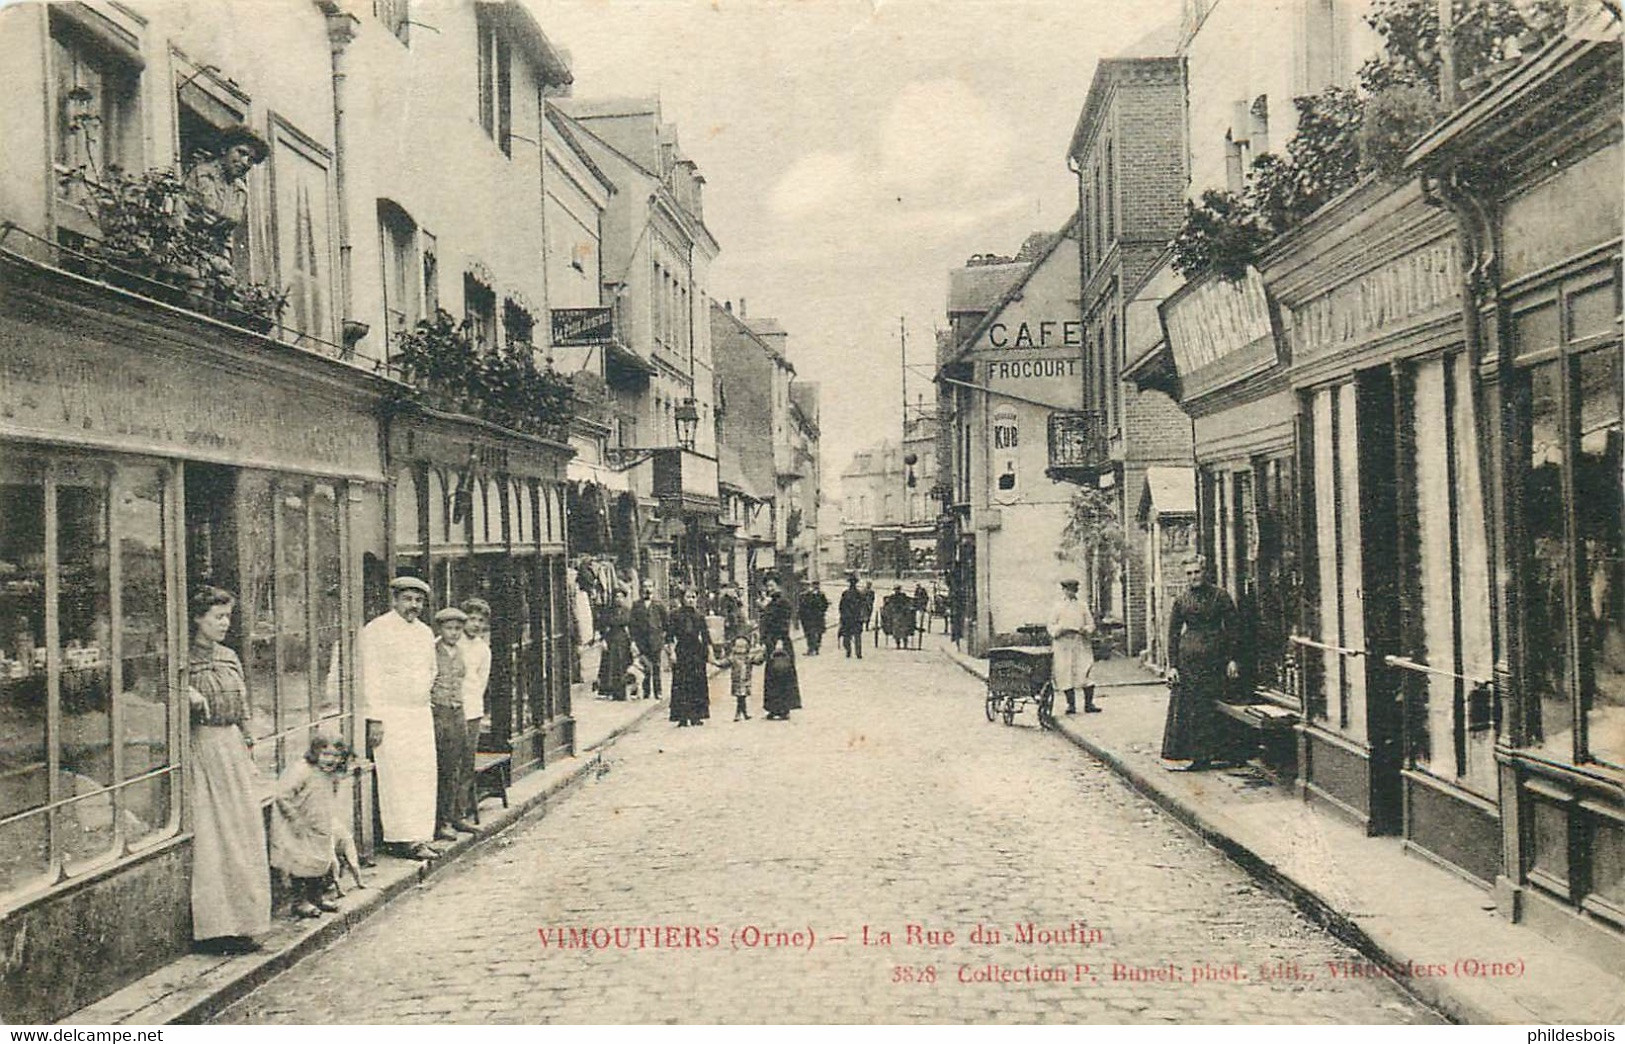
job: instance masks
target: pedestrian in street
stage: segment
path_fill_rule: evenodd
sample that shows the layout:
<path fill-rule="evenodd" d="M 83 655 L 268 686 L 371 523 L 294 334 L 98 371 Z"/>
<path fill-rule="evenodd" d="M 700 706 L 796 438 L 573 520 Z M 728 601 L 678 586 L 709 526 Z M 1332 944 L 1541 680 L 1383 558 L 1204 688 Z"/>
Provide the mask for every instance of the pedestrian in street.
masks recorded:
<path fill-rule="evenodd" d="M 599 698 L 620 701 L 626 700 L 626 674 L 633 661 L 632 642 L 628 631 L 629 599 L 625 591 L 616 591 L 608 608 L 602 616 L 601 627 L 604 643 L 597 682 Z"/>
<path fill-rule="evenodd" d="M 1052 662 L 1052 685 L 1063 692 L 1066 700 L 1066 715 L 1076 714 L 1076 688 L 1084 688 L 1085 713 L 1097 713 L 1101 710 L 1094 702 L 1094 687 L 1089 678 L 1094 663 L 1091 640 L 1096 628 L 1092 615 L 1079 596 L 1080 581 L 1074 577 L 1066 577 L 1061 580 L 1062 593 L 1051 610 L 1047 628 L 1051 640 Z"/>
<path fill-rule="evenodd" d="M 928 630 L 929 623 L 930 596 L 923 584 L 917 583 L 913 593 L 913 606 L 915 614 L 915 630 L 922 633 Z"/>
<path fill-rule="evenodd" d="M 882 628 L 891 639 L 895 649 L 906 648 L 910 644 L 915 614 L 913 597 L 905 592 L 900 584 L 895 586 L 892 594 L 888 595 L 882 606 L 881 614 Z"/>
<path fill-rule="evenodd" d="M 235 651 L 222 644 L 230 629 L 236 596 L 220 588 L 205 585 L 193 593 L 188 609 L 192 632 L 188 660 L 188 693 L 191 710 L 191 760 L 187 779 L 192 811 L 192 858 L 191 903 L 195 948 L 202 952 L 239 955 L 262 949 L 254 937 L 269 931 L 271 907 L 270 874 L 255 768 L 250 755 L 247 727 L 250 705 L 243 668 Z"/>
<path fill-rule="evenodd" d="M 691 587 L 683 592 L 681 607 L 671 616 L 670 629 L 674 644 L 673 677 L 669 717 L 681 727 L 702 725 L 709 716 L 709 682 L 707 668 L 711 646 L 705 620 L 698 607 L 698 591 Z"/>
<path fill-rule="evenodd" d="M 859 587 L 858 575 L 854 571 L 847 576 L 848 586 L 842 593 L 838 607 L 839 635 L 846 658 L 856 657 L 861 659 L 863 654 L 863 633 L 868 617 L 867 603 L 863 592 Z"/>
<path fill-rule="evenodd" d="M 339 906 L 325 896 L 328 876 L 334 867 L 338 836 L 338 787 L 346 759 L 331 738 L 319 734 L 312 737 L 304 757 L 292 763 L 279 779 L 271 810 L 270 865 L 288 876 L 293 916 L 313 919 L 325 912 L 338 912 Z"/>
<path fill-rule="evenodd" d="M 807 644 L 807 655 L 812 656 L 819 655 L 823 636 L 826 629 L 826 616 L 829 605 L 828 599 L 822 592 L 819 584 L 814 580 L 807 592 L 802 595 L 798 607 L 798 614 Z"/>
<path fill-rule="evenodd" d="M 876 619 L 875 610 L 876 597 L 871 581 L 866 579 L 862 582 L 861 587 L 864 599 L 864 615 L 865 627 L 873 629 L 875 634 L 874 642 L 877 649 L 879 644 L 880 622 Z"/>
<path fill-rule="evenodd" d="M 656 701 L 662 698 L 662 684 L 661 673 L 669 636 L 666 609 L 654 596 L 653 581 L 643 580 L 640 597 L 628 613 L 628 632 L 638 658 L 644 669 L 641 697 L 648 698 L 651 694 Z"/>
<path fill-rule="evenodd" d="M 477 812 L 478 800 L 474 770 L 485 709 L 485 698 L 489 683 L 492 656 L 489 638 L 490 605 L 479 597 L 466 599 L 461 608 L 467 616 L 461 650 L 465 668 L 462 694 L 466 736 L 464 771 L 464 799 L 460 819 L 452 824 L 460 832 L 480 833 L 472 820 Z"/>
<path fill-rule="evenodd" d="M 462 642 L 468 615 L 460 609 L 448 606 L 435 614 L 437 672 L 430 694 L 436 753 L 436 840 L 450 842 L 458 841 L 458 822 L 467 825 L 463 811 L 470 782 L 465 775 L 471 770 L 467 747 L 467 728 L 464 710 L 464 684 L 467 671 Z"/>
<path fill-rule="evenodd" d="M 761 615 L 761 635 L 766 657 L 764 669 L 764 712 L 769 720 L 788 720 L 790 712 L 801 707 L 795 656 L 790 634 L 791 609 L 784 597 L 779 579 L 770 576 L 766 582 L 768 596 Z"/>
<path fill-rule="evenodd" d="M 367 749 L 376 766 L 378 803 L 384 841 L 407 858 L 426 860 L 440 856 L 434 845 L 437 778 L 434 719 L 429 700 L 438 668 L 435 635 L 420 618 L 430 593 L 429 585 L 417 577 L 401 576 L 391 582 L 392 608 L 363 627 L 358 645 L 362 677 Z"/>
<path fill-rule="evenodd" d="M 1197 555 L 1186 561 L 1187 590 L 1176 599 L 1171 610 L 1167 645 L 1170 698 L 1161 752 L 1164 760 L 1190 760 L 1186 770 L 1199 771 L 1234 756 L 1229 720 L 1217 709 L 1229 683 L 1239 676 L 1239 638 L 1237 612 L 1231 596 L 1208 580 L 1206 558 Z"/>
<path fill-rule="evenodd" d="M 759 650 L 754 649 L 748 635 L 739 635 L 733 639 L 729 655 L 719 662 L 719 666 L 727 667 L 730 674 L 730 691 L 735 699 L 736 709 L 734 721 L 749 720 L 748 703 L 751 692 L 751 682 L 754 664 L 762 659 Z"/>

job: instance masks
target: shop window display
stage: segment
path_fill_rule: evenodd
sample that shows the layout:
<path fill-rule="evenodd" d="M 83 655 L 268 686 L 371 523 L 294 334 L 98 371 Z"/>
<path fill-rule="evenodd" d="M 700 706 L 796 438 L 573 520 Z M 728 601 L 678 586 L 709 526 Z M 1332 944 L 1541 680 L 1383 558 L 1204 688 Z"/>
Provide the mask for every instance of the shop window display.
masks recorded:
<path fill-rule="evenodd" d="M 169 736 L 172 711 L 167 603 L 166 473 L 157 467 L 64 459 L 32 460 L 15 453 L 0 466 L 0 691 L 0 890 L 11 892 L 43 887 L 102 866 L 129 848 L 173 829 L 175 788 Z"/>

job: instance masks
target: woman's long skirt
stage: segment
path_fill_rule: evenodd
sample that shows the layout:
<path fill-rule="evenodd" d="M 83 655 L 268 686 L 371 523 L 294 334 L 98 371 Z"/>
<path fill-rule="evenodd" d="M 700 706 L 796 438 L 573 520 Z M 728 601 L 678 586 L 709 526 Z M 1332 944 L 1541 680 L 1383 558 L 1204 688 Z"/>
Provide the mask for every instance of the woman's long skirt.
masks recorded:
<path fill-rule="evenodd" d="M 625 697 L 625 675 L 632 662 L 631 643 L 630 637 L 625 628 L 617 627 L 609 630 L 605 635 L 605 643 L 600 661 L 598 677 L 598 690 L 601 694 Z"/>
<path fill-rule="evenodd" d="M 799 691 L 799 685 L 793 650 L 785 656 L 768 655 L 764 667 L 764 709 L 767 714 L 783 716 L 802 706 Z"/>
<path fill-rule="evenodd" d="M 1172 686 L 1160 756 L 1169 760 L 1223 759 L 1230 751 L 1228 720 L 1215 706 L 1224 690 L 1224 667 L 1219 665 L 1215 667 L 1194 666 L 1180 670 L 1180 684 Z"/>
<path fill-rule="evenodd" d="M 678 654 L 674 660 L 671 684 L 669 717 L 671 721 L 697 721 L 709 718 L 709 681 L 707 675 L 705 656 L 703 650 L 694 655 Z"/>
<path fill-rule="evenodd" d="M 203 940 L 231 936 L 255 936 L 269 931 L 271 916 L 270 876 L 266 837 L 261 813 L 256 771 L 238 726 L 195 725 L 191 737 L 192 764 L 189 774 L 193 816 L 193 863 L 191 897 L 194 939 Z"/>

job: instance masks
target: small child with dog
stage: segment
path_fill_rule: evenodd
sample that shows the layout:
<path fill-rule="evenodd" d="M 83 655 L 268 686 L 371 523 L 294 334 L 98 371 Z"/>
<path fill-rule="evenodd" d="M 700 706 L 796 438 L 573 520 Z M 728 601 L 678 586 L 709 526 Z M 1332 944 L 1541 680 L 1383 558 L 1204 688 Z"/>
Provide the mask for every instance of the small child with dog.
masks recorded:
<path fill-rule="evenodd" d="M 279 779 L 271 816 L 270 865 L 288 875 L 292 895 L 291 912 L 296 917 L 315 918 L 326 912 L 338 912 L 339 906 L 324 895 L 327 881 L 336 861 L 337 791 L 349 753 L 328 736 L 314 735 L 303 758 L 293 763 Z"/>
<path fill-rule="evenodd" d="M 736 713 L 734 721 L 750 720 L 747 703 L 751 690 L 751 682 L 754 664 L 761 661 L 760 650 L 754 649 L 749 636 L 742 633 L 733 639 L 729 655 L 719 662 L 719 666 L 729 667 L 730 673 L 730 689 L 736 701 Z"/>

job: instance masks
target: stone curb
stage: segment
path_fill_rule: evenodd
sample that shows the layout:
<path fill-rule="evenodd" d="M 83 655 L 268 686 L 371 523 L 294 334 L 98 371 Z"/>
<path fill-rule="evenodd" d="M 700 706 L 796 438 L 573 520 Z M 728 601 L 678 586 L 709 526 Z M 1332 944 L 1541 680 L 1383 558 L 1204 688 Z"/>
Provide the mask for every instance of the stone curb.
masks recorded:
<path fill-rule="evenodd" d="M 1157 786 L 1150 775 L 1060 721 L 1056 732 L 1110 769 L 1138 793 L 1152 801 L 1272 891 L 1291 902 L 1312 921 L 1371 960 L 1391 971 L 1405 967 L 1406 957 L 1398 940 L 1374 938 L 1309 882 L 1285 871 L 1228 833 L 1195 804 Z M 1392 975 L 1389 981 L 1451 1022 L 1465 1024 L 1526 1024 L 1530 1014 L 1521 1008 L 1498 1013 L 1462 996 L 1447 986 L 1448 978 Z M 967 657 L 943 650 L 949 660 L 971 675 L 985 681 L 987 672 Z"/>
<path fill-rule="evenodd" d="M 547 803 L 564 797 L 602 765 L 604 750 L 668 705 L 663 701 L 649 701 L 647 707 L 574 755 L 560 774 L 542 784 L 536 792 L 511 802 L 510 807 L 483 812 L 482 835 L 457 842 L 440 857 L 363 892 L 351 889 L 346 910 L 327 918 L 275 952 L 226 960 L 200 976 L 191 976 L 166 989 L 161 983 L 174 964 L 63 1019 L 62 1024 L 95 1025 L 142 1024 L 200 1024 L 266 982 L 355 929 L 404 894 L 442 874 L 449 867 L 536 815 L 545 815 Z M 131 989 L 140 990 L 144 982 L 155 995 L 143 1004 L 119 1003 L 120 995 Z"/>

